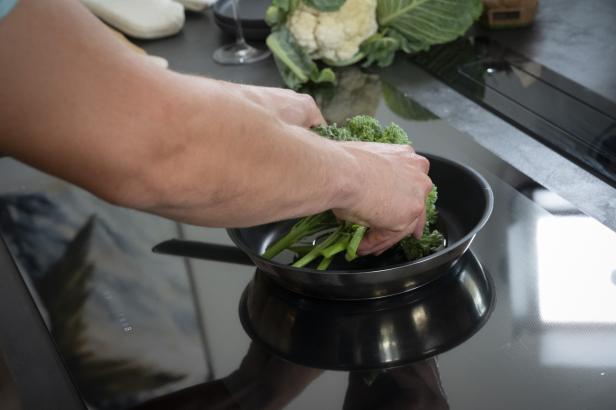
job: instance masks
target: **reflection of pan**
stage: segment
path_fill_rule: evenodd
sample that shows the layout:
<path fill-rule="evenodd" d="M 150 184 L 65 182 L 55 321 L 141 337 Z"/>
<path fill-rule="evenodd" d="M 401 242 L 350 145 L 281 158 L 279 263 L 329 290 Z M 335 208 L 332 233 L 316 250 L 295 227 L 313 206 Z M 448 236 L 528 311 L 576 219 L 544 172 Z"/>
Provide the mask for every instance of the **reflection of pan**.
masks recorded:
<path fill-rule="evenodd" d="M 398 366 L 438 354 L 459 345 L 479 330 L 489 317 L 494 298 L 492 283 L 471 252 L 467 252 L 448 275 L 416 291 L 381 299 L 360 301 L 332 301 L 299 296 L 280 287 L 268 276 L 259 271 L 243 294 L 240 305 L 240 317 L 243 327 L 253 339 L 275 354 L 295 363 L 310 367 L 341 370 L 364 370 Z"/>
<path fill-rule="evenodd" d="M 423 286 L 447 272 L 466 251 L 477 233 L 488 220 L 493 204 L 493 194 L 486 180 L 475 171 L 465 166 L 437 156 L 423 154 L 429 159 L 431 165 L 429 174 L 439 191 L 438 207 L 440 229 L 446 234 L 447 246 L 432 255 L 410 262 L 405 260 L 401 250 L 393 249 L 378 257 L 362 257 L 348 264 L 342 256 L 333 261 L 330 270 L 320 271 L 310 268 L 295 268 L 278 260 L 266 260 L 260 256 L 271 243 L 286 233 L 295 220 L 272 223 L 249 228 L 228 229 L 229 235 L 238 248 L 246 254 L 256 266 L 286 288 L 302 294 L 329 299 L 367 299 L 392 295 Z M 194 257 L 217 258 L 216 252 L 212 252 L 211 245 L 174 240 L 157 245 L 154 249 L 155 252 Z M 228 259 L 230 249 L 226 249 L 220 257 Z M 246 257 L 237 257 L 244 262 Z"/>

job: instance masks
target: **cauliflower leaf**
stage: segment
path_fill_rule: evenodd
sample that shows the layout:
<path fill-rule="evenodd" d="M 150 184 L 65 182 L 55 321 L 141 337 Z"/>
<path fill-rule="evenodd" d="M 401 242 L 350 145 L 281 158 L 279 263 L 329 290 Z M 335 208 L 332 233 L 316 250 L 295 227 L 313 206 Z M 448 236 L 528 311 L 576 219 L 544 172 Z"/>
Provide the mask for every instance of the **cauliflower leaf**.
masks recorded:
<path fill-rule="evenodd" d="M 427 50 L 431 45 L 446 43 L 454 40 L 465 33 L 472 24 L 480 15 L 482 11 L 482 4 L 480 0 L 379 0 L 377 10 L 378 22 L 380 29 L 387 29 L 388 35 L 392 36 L 398 40 L 404 45 L 403 49 L 406 53 Z"/>
<path fill-rule="evenodd" d="M 320 70 L 316 64 L 300 46 L 296 42 L 289 30 L 284 27 L 269 35 L 266 42 L 272 52 L 284 82 L 292 89 L 298 89 L 304 84 L 310 81 L 317 83 L 327 82 L 331 83 L 335 83 L 335 76 L 333 72 L 330 68 L 325 68 Z"/>

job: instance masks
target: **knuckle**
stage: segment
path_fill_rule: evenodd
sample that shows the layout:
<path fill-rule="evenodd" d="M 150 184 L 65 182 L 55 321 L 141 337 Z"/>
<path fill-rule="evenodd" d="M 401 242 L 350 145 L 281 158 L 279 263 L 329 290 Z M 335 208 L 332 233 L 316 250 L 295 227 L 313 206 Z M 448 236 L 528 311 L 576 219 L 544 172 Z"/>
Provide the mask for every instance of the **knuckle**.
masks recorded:
<path fill-rule="evenodd" d="M 308 94 L 302 93 L 304 94 L 299 94 L 299 95 L 304 103 L 311 106 L 315 106 L 316 108 L 316 103 L 313 97 Z"/>
<path fill-rule="evenodd" d="M 422 182 L 424 189 L 428 190 L 429 191 L 432 189 L 433 183 L 430 177 L 426 174 L 422 174 Z"/>
<path fill-rule="evenodd" d="M 421 169 L 427 174 L 429 170 L 430 166 L 430 164 L 427 158 L 424 157 L 419 155 L 416 155 L 417 162 Z"/>
<path fill-rule="evenodd" d="M 300 95 L 298 92 L 291 89 L 285 88 L 279 88 L 278 90 L 286 95 L 296 97 Z"/>
<path fill-rule="evenodd" d="M 412 222 L 408 224 L 404 231 L 404 237 L 411 235 L 415 230 L 416 229 L 416 225 L 414 222 L 416 221 L 412 221 Z"/>
<path fill-rule="evenodd" d="M 418 200 L 413 201 L 412 205 L 407 210 L 408 213 L 405 219 L 405 224 L 400 230 L 407 228 L 409 223 L 413 223 L 425 210 L 425 206 L 422 200 L 416 199 Z"/>
<path fill-rule="evenodd" d="M 432 190 L 433 186 L 433 184 L 431 183 L 427 185 L 424 192 L 424 197 L 427 197 Z"/>
<path fill-rule="evenodd" d="M 415 210 L 416 211 L 415 215 L 417 216 L 421 216 L 425 211 L 425 202 L 421 201 L 418 205 Z"/>

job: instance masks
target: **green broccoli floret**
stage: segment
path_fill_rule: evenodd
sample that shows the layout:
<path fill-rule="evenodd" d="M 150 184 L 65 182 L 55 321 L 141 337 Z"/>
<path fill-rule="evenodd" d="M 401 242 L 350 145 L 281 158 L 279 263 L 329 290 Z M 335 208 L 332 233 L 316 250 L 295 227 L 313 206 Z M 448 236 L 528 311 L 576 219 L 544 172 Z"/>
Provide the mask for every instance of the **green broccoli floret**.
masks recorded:
<path fill-rule="evenodd" d="M 351 134 L 351 133 L 348 129 L 343 127 L 339 127 L 335 124 L 330 125 L 320 125 L 313 127 L 313 131 L 321 136 L 332 140 L 341 141 L 359 141 L 359 139 Z"/>
<path fill-rule="evenodd" d="M 424 230 L 423 236 L 418 240 L 413 237 L 404 238 L 400 243 L 400 245 L 404 252 L 408 260 L 413 260 L 427 256 L 444 246 L 445 242 L 444 237 L 438 230 L 429 231 L 427 232 Z"/>
<path fill-rule="evenodd" d="M 408 137 L 406 133 L 402 128 L 397 125 L 392 123 L 387 127 L 383 131 L 383 132 L 379 142 L 395 144 L 412 144 Z"/>
<path fill-rule="evenodd" d="M 426 213 L 426 225 L 432 226 L 436 224 L 437 219 L 438 215 L 436 207 L 436 202 L 438 198 L 438 194 L 437 187 L 433 185 L 432 189 L 428 195 L 426 199 L 426 205 L 425 209 Z"/>
<path fill-rule="evenodd" d="M 403 239 L 400 244 L 408 260 L 413 260 L 426 256 L 440 249 L 445 243 L 444 235 L 436 229 L 436 224 L 438 216 L 436 205 L 438 195 L 436 186 L 434 186 L 426 199 L 426 221 L 423 232 L 422 238 L 418 240 L 411 236 Z"/>
<path fill-rule="evenodd" d="M 303 218 L 283 237 L 266 250 L 262 257 L 270 259 L 286 249 L 302 249 L 301 256 L 292 266 L 297 267 L 303 267 L 320 257 L 322 259 L 316 268 L 322 270 L 327 268 L 335 255 L 346 250 L 345 257 L 349 262 L 357 258 L 357 249 L 367 230 L 365 226 L 347 222 L 337 222 L 333 214 L 329 211 L 324 213 Z M 313 131 L 323 137 L 338 141 L 359 141 L 398 144 L 411 144 L 408 136 L 402 128 L 395 124 L 384 127 L 374 118 L 366 115 L 359 115 L 347 120 L 343 127 L 335 124 L 315 126 Z M 443 236 L 433 227 L 436 222 L 437 214 L 435 205 L 437 197 L 435 186 L 426 199 L 426 225 L 424 229 L 424 237 L 419 241 L 411 237 L 406 238 L 400 243 L 408 258 L 413 259 L 427 255 L 443 244 Z M 335 231 L 308 249 L 304 246 L 296 247 L 297 242 L 306 236 L 311 235 L 333 227 L 338 227 Z"/>
<path fill-rule="evenodd" d="M 383 129 L 377 120 L 369 116 L 363 115 L 358 115 L 346 121 L 345 125 L 341 127 L 336 124 L 326 125 L 320 125 L 313 127 L 313 131 L 318 134 L 329 139 L 340 141 L 359 141 L 398 144 L 411 144 L 407 134 L 402 128 L 393 123 Z"/>
<path fill-rule="evenodd" d="M 345 126 L 355 138 L 361 141 L 370 142 L 379 142 L 383 133 L 380 123 L 375 118 L 364 115 L 359 115 L 347 120 Z"/>

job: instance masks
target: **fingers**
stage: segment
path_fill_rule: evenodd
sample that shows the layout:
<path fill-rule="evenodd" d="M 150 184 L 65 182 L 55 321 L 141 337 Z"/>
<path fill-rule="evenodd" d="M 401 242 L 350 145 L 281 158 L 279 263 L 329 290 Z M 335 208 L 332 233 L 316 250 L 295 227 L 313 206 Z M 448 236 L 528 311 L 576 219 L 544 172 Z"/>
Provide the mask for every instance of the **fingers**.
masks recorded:
<path fill-rule="evenodd" d="M 370 142 L 350 141 L 340 142 L 340 144 L 346 145 L 350 147 L 354 147 L 371 152 L 377 154 L 389 155 L 401 153 L 413 154 L 415 153 L 414 149 L 411 145 L 403 144 L 391 144 Z M 419 156 L 417 157 L 424 158 Z"/>
<path fill-rule="evenodd" d="M 300 93 L 290 90 L 280 90 L 279 99 L 281 100 L 275 102 L 278 113 L 282 120 L 292 125 L 297 125 L 306 128 L 325 123 L 325 120 L 313 97 L 308 94 Z"/>
<path fill-rule="evenodd" d="M 404 230 L 398 231 L 394 231 L 379 229 L 371 229 L 367 232 L 358 249 L 358 254 L 363 255 L 372 254 L 379 255 L 415 231 L 420 219 L 418 218 L 410 224 Z"/>
<path fill-rule="evenodd" d="M 430 167 L 429 161 L 424 157 L 415 153 L 411 146 L 400 145 L 354 142 L 348 142 L 344 145 L 352 154 L 359 158 L 365 171 L 360 190 L 362 196 L 355 200 L 352 208 L 339 210 L 337 214 L 344 219 L 364 224 L 371 227 L 358 249 L 359 255 L 372 254 L 381 254 L 404 238 L 412 235 L 419 239 L 423 236 L 423 230 L 426 223 L 425 202 L 427 196 L 432 188 L 432 182 L 428 174 Z"/>
<path fill-rule="evenodd" d="M 413 154 L 412 162 L 415 167 L 422 172 L 427 175 L 429 172 L 430 164 L 427 158 L 424 157 L 417 154 Z"/>
<path fill-rule="evenodd" d="M 303 100 L 303 110 L 306 116 L 306 119 L 303 125 L 308 128 L 321 124 L 323 124 L 326 122 L 321 112 L 312 96 L 305 94 L 298 94 Z"/>
<path fill-rule="evenodd" d="M 298 93 L 292 90 L 272 87 L 264 87 L 244 85 L 238 86 L 248 98 L 259 105 L 268 109 L 275 116 L 282 121 L 288 124 L 308 128 L 326 122 L 314 99 L 310 95 L 306 94 Z"/>

